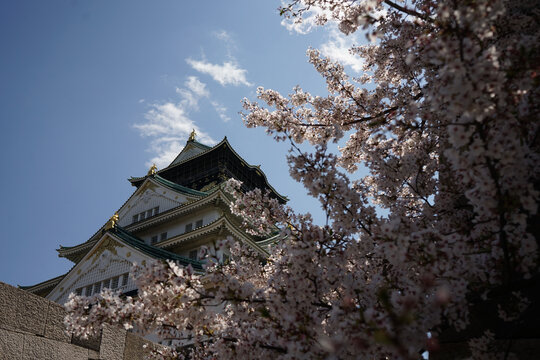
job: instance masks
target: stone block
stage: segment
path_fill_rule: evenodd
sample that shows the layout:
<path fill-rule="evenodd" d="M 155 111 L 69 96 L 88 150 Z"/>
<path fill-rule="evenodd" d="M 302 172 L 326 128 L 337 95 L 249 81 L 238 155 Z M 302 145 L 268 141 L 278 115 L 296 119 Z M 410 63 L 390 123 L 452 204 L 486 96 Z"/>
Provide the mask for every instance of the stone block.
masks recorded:
<path fill-rule="evenodd" d="M 0 328 L 7 329 L 17 329 L 17 320 L 16 316 L 17 312 L 17 304 L 19 300 L 20 295 L 17 289 L 7 284 L 0 282 Z"/>
<path fill-rule="evenodd" d="M 141 360 L 145 359 L 145 355 L 149 354 L 150 348 L 151 346 L 155 345 L 155 344 L 141 337 L 127 331 L 125 343 L 125 347 L 123 359 L 126 360 Z M 146 343 L 148 346 L 147 348 L 143 348 Z"/>
<path fill-rule="evenodd" d="M 89 350 L 75 345 L 49 339 L 43 337 L 26 334 L 25 336 L 22 360 L 88 360 Z"/>
<path fill-rule="evenodd" d="M 44 334 L 46 315 L 49 301 L 45 299 L 16 288 L 4 283 L 0 283 L 0 327 L 15 329 L 43 336 Z"/>
<path fill-rule="evenodd" d="M 88 360 L 100 360 L 99 353 L 99 352 L 92 350 L 89 349 L 88 352 Z"/>
<path fill-rule="evenodd" d="M 4 329 L 0 329 L 0 360 L 20 360 L 23 349 L 24 338 L 24 334 L 10 331 Z"/>
<path fill-rule="evenodd" d="M 85 339 L 76 336 L 72 336 L 71 343 L 79 346 L 99 352 L 101 340 L 101 332 L 96 335 L 92 337 Z"/>
<path fill-rule="evenodd" d="M 125 345 L 126 331 L 121 329 L 116 328 L 109 325 L 104 325 L 102 332 L 101 340 L 101 344 L 99 353 L 100 355 L 100 359 L 113 360 L 123 360 L 123 356 Z"/>
<path fill-rule="evenodd" d="M 47 313 L 47 317 L 45 327 L 45 332 L 44 337 L 51 339 L 66 342 L 71 342 L 71 336 L 66 332 L 65 327 L 63 322 L 66 312 L 63 307 L 59 305 L 52 302 L 49 302 Z"/>

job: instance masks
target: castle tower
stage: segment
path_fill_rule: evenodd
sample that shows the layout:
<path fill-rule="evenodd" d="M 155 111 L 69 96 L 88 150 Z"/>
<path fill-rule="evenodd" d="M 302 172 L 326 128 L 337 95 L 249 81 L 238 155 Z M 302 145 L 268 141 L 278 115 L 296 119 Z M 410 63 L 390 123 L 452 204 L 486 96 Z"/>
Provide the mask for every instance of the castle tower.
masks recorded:
<path fill-rule="evenodd" d="M 201 247 L 214 248 L 218 261 L 226 261 L 229 256 L 228 249 L 219 246 L 219 242 L 230 236 L 235 240 L 247 245 L 264 257 L 268 255 L 268 247 L 278 240 L 278 228 L 270 238 L 258 238 L 245 233 L 240 226 L 241 221 L 229 211 L 231 196 L 223 191 L 222 183 L 232 177 L 242 181 L 244 191 L 256 188 L 267 189 L 280 202 L 287 201 L 268 182 L 260 167 L 250 165 L 237 154 L 226 139 L 212 147 L 197 142 L 194 131 L 182 150 L 169 166 L 160 170 L 153 166 L 145 176 L 129 178 L 130 183 L 136 188 L 134 192 L 106 223 L 87 240 L 77 245 L 57 249 L 59 255 L 73 262 L 74 266 L 65 274 L 32 286 L 21 287 L 25 290 L 61 304 L 65 303 L 70 293 L 88 296 L 97 293 L 104 288 L 116 289 L 128 295 L 136 293 L 136 287 L 129 273 L 133 263 L 142 264 L 154 259 L 171 259 L 185 266 L 191 265 L 196 272 L 205 272 L 201 258 Z"/>

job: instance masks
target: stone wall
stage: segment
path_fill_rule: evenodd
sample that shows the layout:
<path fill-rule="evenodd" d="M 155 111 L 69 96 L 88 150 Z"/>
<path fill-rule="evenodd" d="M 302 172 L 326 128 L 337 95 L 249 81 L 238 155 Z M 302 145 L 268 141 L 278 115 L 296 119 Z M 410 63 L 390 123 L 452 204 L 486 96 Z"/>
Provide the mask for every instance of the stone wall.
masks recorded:
<path fill-rule="evenodd" d="M 93 339 L 86 340 L 77 338 L 67 334 L 64 330 L 63 320 L 65 313 L 63 307 L 53 302 L 0 282 L 0 360 L 96 360 L 100 359 L 115 360 L 143 360 L 145 352 L 143 345 L 150 342 L 138 336 L 128 332 L 110 327 L 105 327 L 99 336 Z"/>

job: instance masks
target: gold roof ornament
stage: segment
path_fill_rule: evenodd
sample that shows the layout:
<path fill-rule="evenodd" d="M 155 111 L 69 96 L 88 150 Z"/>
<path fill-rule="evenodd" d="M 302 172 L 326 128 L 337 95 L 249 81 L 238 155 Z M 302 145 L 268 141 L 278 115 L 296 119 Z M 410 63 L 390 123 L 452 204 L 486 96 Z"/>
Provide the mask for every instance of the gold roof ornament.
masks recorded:
<path fill-rule="evenodd" d="M 155 163 L 150 167 L 150 168 L 147 174 L 148 175 L 154 175 L 157 171 L 157 167 Z"/>
<path fill-rule="evenodd" d="M 114 229 L 116 226 L 118 222 L 119 218 L 119 216 L 117 212 L 115 212 L 115 214 L 110 218 L 105 227 L 105 230 Z"/>
<path fill-rule="evenodd" d="M 195 139 L 196 133 L 194 129 L 193 129 L 188 140 L 189 141 L 195 141 Z"/>

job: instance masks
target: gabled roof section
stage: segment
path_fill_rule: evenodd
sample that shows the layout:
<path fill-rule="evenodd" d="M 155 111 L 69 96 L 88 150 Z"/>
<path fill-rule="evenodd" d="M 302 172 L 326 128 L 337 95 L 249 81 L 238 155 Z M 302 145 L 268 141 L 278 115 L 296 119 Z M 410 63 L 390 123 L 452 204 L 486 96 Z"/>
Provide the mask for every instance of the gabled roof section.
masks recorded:
<path fill-rule="evenodd" d="M 129 265 L 136 263 L 144 265 L 147 261 L 152 259 L 159 260 L 171 260 L 176 262 L 182 266 L 191 266 L 196 272 L 203 273 L 203 262 L 190 259 L 150 245 L 121 227 L 117 225 L 112 228 L 107 229 L 100 238 L 74 267 L 65 275 L 60 278 L 58 282 L 55 281 L 54 287 L 47 294 L 48 299 L 58 302 L 62 299 L 66 300 L 68 292 L 75 291 L 75 284 L 79 279 L 81 271 L 87 275 L 96 270 L 96 267 L 103 266 L 107 267 L 110 263 L 106 258 L 116 261 L 122 262 Z M 103 263 L 103 253 L 108 254 Z M 106 270 L 105 267 L 99 270 Z"/>
<path fill-rule="evenodd" d="M 85 255 L 101 237 L 104 232 L 105 224 L 101 226 L 87 241 L 73 246 L 60 246 L 57 250 L 59 257 L 65 257 L 76 263 L 80 261 Z M 196 201 L 209 195 L 211 192 L 205 192 L 194 190 L 172 182 L 163 178 L 156 174 L 145 177 L 144 183 L 154 183 L 163 186 L 181 194 L 187 195 L 191 202 Z M 116 212 L 120 212 L 126 205 L 137 193 L 141 187 L 139 187 L 132 194 Z M 153 220 L 154 217 L 148 218 L 139 223 L 142 225 Z"/>
<path fill-rule="evenodd" d="M 194 157 L 203 152 L 207 150 L 211 149 L 211 147 L 203 144 L 195 140 L 188 140 L 186 145 L 178 155 L 171 163 L 168 167 L 169 167 L 182 162 L 190 158 Z"/>
<path fill-rule="evenodd" d="M 191 264 L 194 269 L 198 270 L 202 270 L 202 263 L 180 256 L 176 254 L 145 243 L 144 241 L 125 229 L 117 225 L 114 229 L 110 229 L 103 233 L 103 236 L 98 239 L 92 239 L 84 243 L 71 247 L 64 247 L 62 246 L 57 250 L 60 257 L 65 257 L 77 263 L 78 263 L 84 258 L 106 233 L 110 233 L 115 235 L 126 242 L 129 245 L 139 250 L 149 256 L 158 259 L 168 259 L 180 262 L 184 266 Z"/>
<path fill-rule="evenodd" d="M 203 270 L 202 262 L 190 259 L 151 245 L 147 244 L 141 239 L 119 226 L 116 227 L 107 231 L 115 235 L 130 246 L 155 259 L 168 260 L 173 260 L 184 266 L 191 265 L 195 270 L 199 271 Z"/>

